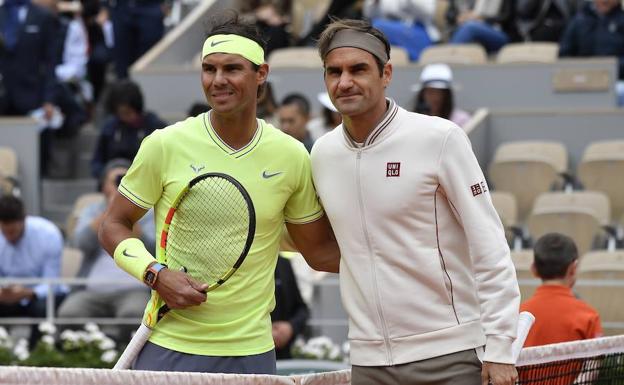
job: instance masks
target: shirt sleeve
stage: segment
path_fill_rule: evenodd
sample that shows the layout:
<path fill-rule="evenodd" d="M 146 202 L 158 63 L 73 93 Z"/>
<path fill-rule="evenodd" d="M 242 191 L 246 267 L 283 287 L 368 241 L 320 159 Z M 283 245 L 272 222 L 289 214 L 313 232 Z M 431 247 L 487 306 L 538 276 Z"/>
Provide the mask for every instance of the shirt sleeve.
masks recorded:
<path fill-rule="evenodd" d="M 122 180 L 118 189 L 119 192 L 136 205 L 148 211 L 160 199 L 163 190 L 162 175 L 162 161 L 163 155 L 160 131 L 159 129 L 143 140 L 130 168 Z"/>
<path fill-rule="evenodd" d="M 63 249 L 63 239 L 60 230 L 50 223 L 50 230 L 46 231 L 46 236 L 42 238 L 45 240 L 45 246 L 41 248 L 44 250 L 44 254 L 43 258 L 44 264 L 41 278 L 59 278 L 61 275 L 61 264 Z M 47 284 L 40 284 L 33 287 L 33 290 L 38 298 L 46 298 L 48 293 Z M 58 292 L 66 290 L 65 286 L 55 287 L 55 292 Z"/>
<path fill-rule="evenodd" d="M 296 178 L 296 187 L 286 203 L 284 213 L 286 221 L 295 224 L 303 224 L 312 222 L 318 219 L 323 215 L 323 211 L 316 194 L 312 179 L 311 167 L 309 154 L 301 144 L 298 148 L 298 155 L 300 162 L 299 172 Z"/>
<path fill-rule="evenodd" d="M 599 314 L 597 312 L 591 319 L 589 324 L 588 333 L 586 337 L 587 338 L 591 339 L 592 338 L 596 338 L 603 337 L 604 335 Z"/>
<path fill-rule="evenodd" d="M 73 235 L 74 243 L 83 253 L 84 258 L 92 257 L 96 255 L 96 251 L 100 248 L 98 237 L 96 232 L 91 228 L 91 224 L 96 217 L 102 213 L 101 203 L 94 203 L 84 208 L 81 212 L 76 223 Z"/>
<path fill-rule="evenodd" d="M 520 295 L 515 272 L 501 222 L 493 206 L 485 178 L 471 147 L 468 136 L 454 124 L 446 139 L 440 155 L 439 182 L 455 211 L 458 219 L 463 227 L 468 243 L 481 311 L 481 322 L 486 338 L 484 361 L 503 363 L 513 363 L 511 346 L 516 334 Z"/>

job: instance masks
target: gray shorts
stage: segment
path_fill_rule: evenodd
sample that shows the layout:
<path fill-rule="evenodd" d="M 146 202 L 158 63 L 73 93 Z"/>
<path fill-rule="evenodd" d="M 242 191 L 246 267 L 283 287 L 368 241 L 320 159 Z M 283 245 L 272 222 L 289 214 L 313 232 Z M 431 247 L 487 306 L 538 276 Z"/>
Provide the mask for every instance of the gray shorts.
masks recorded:
<path fill-rule="evenodd" d="M 351 385 L 442 385 L 481 385 L 481 369 L 482 365 L 474 349 L 472 349 L 420 361 L 391 366 L 352 366 Z"/>
<path fill-rule="evenodd" d="M 267 352 L 255 355 L 245 356 L 235 356 L 229 357 L 194 355 L 175 351 L 161 347 L 148 341 L 139 354 L 133 366 L 134 370 L 166 371 L 220 373 L 251 374 L 276 374 L 276 358 L 274 349 Z"/>

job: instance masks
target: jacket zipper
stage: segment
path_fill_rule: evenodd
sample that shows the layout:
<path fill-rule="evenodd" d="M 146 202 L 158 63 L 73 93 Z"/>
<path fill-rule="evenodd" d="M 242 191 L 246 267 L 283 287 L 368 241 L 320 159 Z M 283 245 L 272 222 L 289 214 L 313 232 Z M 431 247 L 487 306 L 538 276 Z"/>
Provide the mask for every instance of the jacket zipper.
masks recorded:
<path fill-rule="evenodd" d="M 373 289 L 375 294 L 376 305 L 381 324 L 387 360 L 389 365 L 394 365 L 390 349 L 388 333 L 384 315 L 381 306 L 381 299 L 379 294 L 378 285 L 376 278 L 376 269 L 373 257 L 373 253 L 371 244 L 367 229 L 365 213 L 362 193 L 360 173 L 360 165 L 362 150 L 358 148 L 356 159 L 356 186 L 358 193 L 358 197 L 359 209 L 362 216 L 362 225 L 365 239 L 369 254 L 371 256 L 372 278 Z"/>

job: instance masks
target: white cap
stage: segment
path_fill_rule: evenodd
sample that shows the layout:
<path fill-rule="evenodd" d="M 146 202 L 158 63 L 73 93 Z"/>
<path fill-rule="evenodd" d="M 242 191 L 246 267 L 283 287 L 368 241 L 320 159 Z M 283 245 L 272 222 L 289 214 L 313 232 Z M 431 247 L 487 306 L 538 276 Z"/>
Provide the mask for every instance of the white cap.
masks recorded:
<path fill-rule="evenodd" d="M 338 112 L 336 108 L 333 104 L 327 92 L 322 92 L 317 95 L 317 99 L 325 108 L 329 109 L 334 112 Z"/>
<path fill-rule="evenodd" d="M 448 89 L 452 88 L 452 72 L 450 67 L 446 64 L 430 64 L 425 67 L 421 73 L 420 80 L 420 88 L 426 88 Z"/>

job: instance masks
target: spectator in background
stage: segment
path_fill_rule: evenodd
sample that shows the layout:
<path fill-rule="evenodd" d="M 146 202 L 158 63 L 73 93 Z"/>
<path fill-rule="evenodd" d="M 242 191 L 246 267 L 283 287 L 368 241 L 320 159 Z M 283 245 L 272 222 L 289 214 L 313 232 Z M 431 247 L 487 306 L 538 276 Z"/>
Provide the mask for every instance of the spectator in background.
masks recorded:
<path fill-rule="evenodd" d="M 577 14 L 567 27 L 560 43 L 559 57 L 568 57 L 616 56 L 618 61 L 618 74 L 619 80 L 616 84 L 616 90 L 619 98 L 618 104 L 624 107 L 624 13 L 622 9 L 620 0 L 594 0 L 591 2 L 587 2 Z"/>
<path fill-rule="evenodd" d="M 301 334 L 304 330 L 309 317 L 309 309 L 303 300 L 299 290 L 292 266 L 289 260 L 279 255 L 277 262 L 275 273 L 275 309 L 271 312 L 272 328 L 272 333 L 276 349 L 276 359 L 288 359 L 292 358 L 291 351 L 291 347 L 297 336 Z"/>
<path fill-rule="evenodd" d="M 163 9 L 165 0 L 108 0 L 114 34 L 114 56 L 115 69 L 118 79 L 128 78 L 128 70 L 131 65 L 161 39 L 164 33 L 164 14 Z"/>
<path fill-rule="evenodd" d="M 45 218 L 34 216 L 26 216 L 22 201 L 16 197 L 8 195 L 0 197 L 0 278 L 59 278 L 61 274 L 61 263 L 63 248 L 63 240 L 60 230 L 51 222 Z M 48 285 L 44 284 L 29 285 L 14 284 L 0 288 L 0 317 L 38 317 L 42 318 L 46 316 L 46 301 L 48 294 Z M 66 288 L 59 286 L 55 286 L 52 291 L 57 305 L 62 301 Z M 36 324 L 31 330 L 30 347 L 33 348 L 41 335 Z"/>
<path fill-rule="evenodd" d="M 321 116 L 310 120 L 307 127 L 314 141 L 316 140 L 342 123 L 342 117 L 333 104 L 327 92 L 322 92 L 317 95 L 317 100 L 322 104 Z"/>
<path fill-rule="evenodd" d="M 93 98 L 97 103 L 105 86 L 106 72 L 109 65 L 112 61 L 112 52 L 114 45 L 113 27 L 109 17 L 109 13 L 107 8 L 101 6 L 100 0 L 83 0 L 83 9 L 82 16 L 85 24 L 89 45 L 89 54 L 87 68 L 88 78 L 92 85 L 93 89 Z"/>
<path fill-rule="evenodd" d="M 211 110 L 211 108 L 208 104 L 201 102 L 197 102 L 192 104 L 187 112 L 187 116 L 190 117 L 194 117 L 202 113 L 207 112 Z"/>
<path fill-rule="evenodd" d="M 59 309 L 58 316 L 64 318 L 97 317 L 141 318 L 150 295 L 149 289 L 117 267 L 113 259 L 99 244 L 97 234 L 106 209 L 117 189 L 119 182 L 130 166 L 130 161 L 123 159 L 114 159 L 107 163 L 100 179 L 100 190 L 104 195 L 104 201 L 94 203 L 84 208 L 80 214 L 73 235 L 73 242 L 83 253 L 83 260 L 78 276 L 94 281 L 105 279 L 112 281 L 104 284 L 93 282 L 87 283 L 85 287 L 74 288 Z M 150 211 L 135 224 L 133 231 L 137 238 L 141 239 L 151 251 L 155 249 L 155 228 L 153 211 Z M 128 329 L 122 328 L 118 336 L 121 341 L 127 340 L 131 333 L 136 327 L 132 326 Z"/>
<path fill-rule="evenodd" d="M 268 57 L 273 50 L 287 47 L 291 45 L 291 37 L 288 28 L 292 6 L 291 0 L 244 0 L 239 2 L 238 9 L 243 13 L 251 16 L 255 20 L 255 24 L 261 32 L 263 36 L 267 41 L 267 48 L 264 54 Z"/>
<path fill-rule="evenodd" d="M 129 80 L 123 80 L 111 86 L 107 102 L 107 111 L 110 115 L 102 125 L 91 164 L 92 175 L 99 178 L 105 165 L 109 160 L 116 158 L 133 159 L 143 138 L 157 129 L 164 128 L 167 124 L 152 112 L 145 110 L 142 92 L 137 84 Z"/>
<path fill-rule="evenodd" d="M 474 43 L 482 45 L 488 53 L 492 53 L 496 52 L 503 46 L 511 41 L 517 40 L 517 33 L 515 27 L 513 0 L 458 0 L 452 2 L 454 7 L 449 7 L 447 15 L 447 20 L 456 27 L 451 37 L 450 42 L 454 44 L 461 44 Z"/>
<path fill-rule="evenodd" d="M 531 329 L 525 342 L 526 347 L 593 338 L 602 336 L 602 331 L 599 314 L 590 306 L 584 302 L 576 298 L 572 290 L 576 280 L 578 261 L 578 253 L 574 240 L 564 235 L 556 233 L 550 233 L 541 237 L 536 243 L 534 249 L 534 261 L 531 268 L 534 275 L 542 280 L 542 284 L 531 298 L 521 304 L 520 311 L 529 311 L 536 317 L 535 323 Z"/>
<path fill-rule="evenodd" d="M 382 31 L 387 37 L 391 45 L 406 48 L 411 61 L 417 61 L 423 49 L 439 40 L 440 35 L 433 22 L 436 4 L 435 0 L 365 0 L 363 14 L 371 19 L 374 27 Z"/>
<path fill-rule="evenodd" d="M 47 118 L 51 118 L 55 107 L 53 100 L 55 77 L 54 69 L 57 63 L 57 26 L 55 18 L 49 11 L 26 0 L 5 0 L 0 8 L 0 73 L 3 92 L 0 98 L 0 115 L 25 115 L 42 106 Z"/>
<path fill-rule="evenodd" d="M 470 119 L 470 115 L 465 111 L 455 107 L 453 91 L 452 72 L 449 66 L 445 64 L 430 64 L 425 67 L 421 73 L 418 93 L 413 111 L 423 114 L 439 117 L 450 120 L 462 128 Z"/>
<path fill-rule="evenodd" d="M 303 143 L 307 150 L 310 152 L 314 142 L 310 134 L 307 129 L 307 124 L 310 117 L 310 107 L 309 102 L 304 95 L 294 93 L 286 96 L 283 100 L 278 110 L 279 126 L 282 131 L 293 137 Z"/>
<path fill-rule="evenodd" d="M 272 84 L 268 80 L 265 84 L 264 90 L 260 91 L 260 93 L 257 104 L 257 117 L 264 120 L 268 123 L 276 127 L 279 127 L 279 124 L 277 114 L 277 104 L 273 90 Z"/>
<path fill-rule="evenodd" d="M 93 101 L 93 89 L 87 80 L 88 40 L 84 24 L 80 15 L 81 9 L 80 3 L 54 0 L 34 0 L 33 2 L 47 9 L 56 16 L 57 26 L 56 30 L 58 34 L 55 73 L 56 78 L 52 100 L 58 108 L 63 117 L 62 125 L 53 131 L 49 130 L 43 134 L 49 136 L 43 140 L 53 140 L 47 152 L 51 152 L 54 145 L 54 139 L 58 137 L 74 137 L 82 126 L 88 119 L 87 112 L 87 105 Z M 45 162 L 51 154 L 46 153 L 42 158 Z M 50 136 L 53 132 L 54 136 Z"/>
<path fill-rule="evenodd" d="M 540 41 L 559 42 L 568 22 L 572 19 L 576 11 L 577 0 L 516 0 L 516 20 L 518 32 L 523 41 Z"/>

